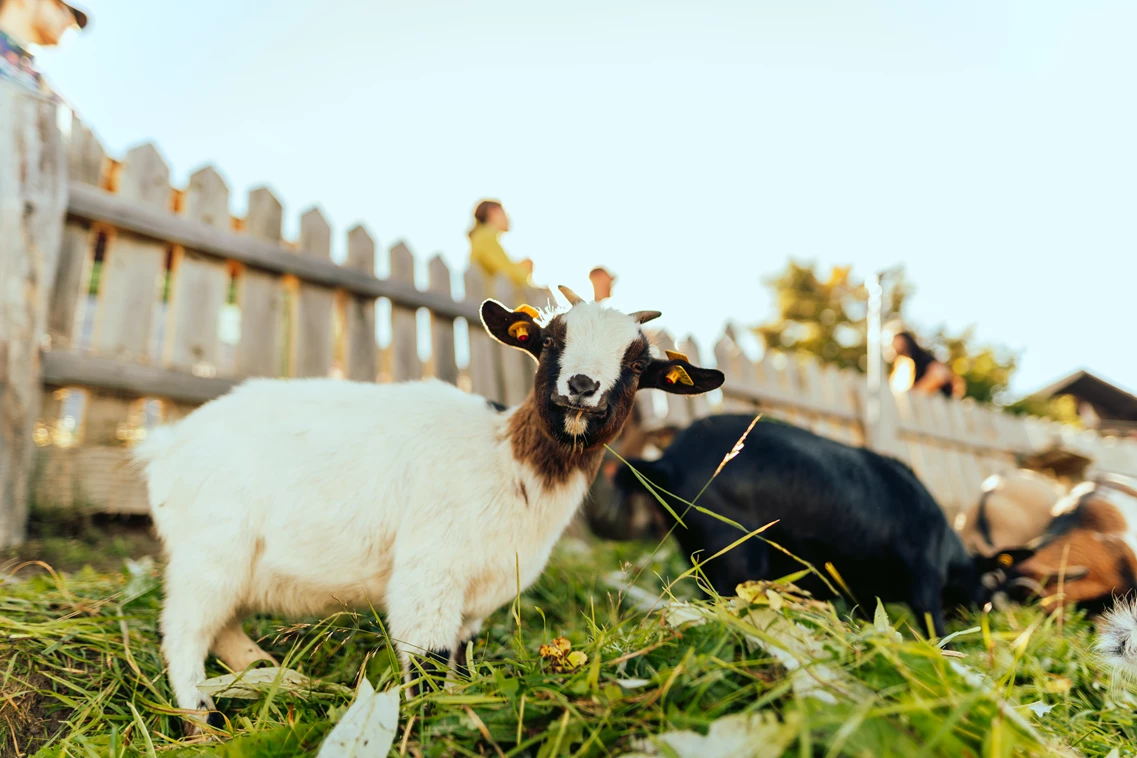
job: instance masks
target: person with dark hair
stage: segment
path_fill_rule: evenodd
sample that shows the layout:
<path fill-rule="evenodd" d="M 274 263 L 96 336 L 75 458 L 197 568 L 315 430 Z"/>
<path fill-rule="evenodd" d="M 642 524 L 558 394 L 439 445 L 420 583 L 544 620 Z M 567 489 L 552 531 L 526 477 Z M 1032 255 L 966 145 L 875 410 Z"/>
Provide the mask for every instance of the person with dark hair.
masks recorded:
<path fill-rule="evenodd" d="M 891 384 L 896 388 L 928 395 L 939 393 L 947 397 L 961 397 L 966 389 L 964 381 L 929 351 L 920 346 L 913 334 L 908 331 L 900 331 L 893 338 L 892 346 L 898 360 L 894 361 Z M 897 387 L 905 373 L 908 374 L 905 387 Z"/>
<path fill-rule="evenodd" d="M 471 266 L 477 265 L 490 277 L 501 275 L 506 276 L 518 286 L 525 286 L 529 281 L 533 268 L 531 260 L 525 259 L 516 263 L 511 260 L 498 241 L 501 234 L 510 230 L 509 219 L 501 203 L 494 200 L 484 200 L 477 205 L 474 214 L 475 224 L 468 234 L 471 246 L 470 261 Z"/>
<path fill-rule="evenodd" d="M 71 27 L 86 28 L 89 19 L 86 13 L 60 0 L 0 0 L 0 81 L 62 101 L 47 85 L 35 64 L 34 57 L 29 49 L 31 45 L 46 47 L 58 45 L 64 34 Z"/>

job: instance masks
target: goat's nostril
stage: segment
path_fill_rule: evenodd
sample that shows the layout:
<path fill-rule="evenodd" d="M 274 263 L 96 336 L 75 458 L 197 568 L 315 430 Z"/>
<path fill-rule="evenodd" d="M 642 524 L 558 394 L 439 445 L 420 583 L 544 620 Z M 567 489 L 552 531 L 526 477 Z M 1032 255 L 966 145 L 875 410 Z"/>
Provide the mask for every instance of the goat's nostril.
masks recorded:
<path fill-rule="evenodd" d="M 587 376 L 582 374 L 577 374 L 568 379 L 568 386 L 571 392 L 576 396 L 587 397 L 592 395 L 599 389 L 599 382 L 593 380 Z"/>

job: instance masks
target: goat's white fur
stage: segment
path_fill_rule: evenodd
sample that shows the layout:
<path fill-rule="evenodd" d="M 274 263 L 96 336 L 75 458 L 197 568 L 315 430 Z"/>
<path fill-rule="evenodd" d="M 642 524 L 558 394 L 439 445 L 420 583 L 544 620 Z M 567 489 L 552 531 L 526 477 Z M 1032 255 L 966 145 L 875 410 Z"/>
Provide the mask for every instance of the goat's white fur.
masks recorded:
<path fill-rule="evenodd" d="M 556 391 L 565 397 L 571 394 L 568 383 L 570 378 L 576 375 L 583 375 L 598 383 L 599 387 L 593 395 L 576 400 L 581 406 L 596 407 L 603 395 L 612 389 L 622 372 L 622 360 L 628 347 L 640 334 L 639 326 L 632 317 L 596 304 L 581 304 L 564 315 L 568 337 L 560 358 L 560 369 Z"/>
<path fill-rule="evenodd" d="M 168 552 L 162 645 L 179 708 L 213 708 L 212 702 L 197 691 L 210 648 L 235 669 L 268 656 L 240 630 L 241 619 L 252 612 L 267 611 L 289 615 L 321 614 L 339 606 L 383 607 L 405 663 L 407 652 L 450 651 L 476 634 L 483 618 L 512 599 L 521 590 L 539 577 L 555 544 L 590 484 L 579 471 L 561 485 L 547 485 L 527 463 L 516 461 L 505 429 L 515 409 L 498 414 L 481 398 L 434 380 L 382 386 L 312 378 L 308 380 L 251 380 L 171 426 L 158 428 L 135 452 L 145 467 L 154 522 Z"/>
<path fill-rule="evenodd" d="M 1120 679 L 1131 681 L 1137 680 L 1137 597 L 1117 599 L 1113 608 L 1104 615 L 1099 624 L 1096 651 L 1103 662 Z"/>

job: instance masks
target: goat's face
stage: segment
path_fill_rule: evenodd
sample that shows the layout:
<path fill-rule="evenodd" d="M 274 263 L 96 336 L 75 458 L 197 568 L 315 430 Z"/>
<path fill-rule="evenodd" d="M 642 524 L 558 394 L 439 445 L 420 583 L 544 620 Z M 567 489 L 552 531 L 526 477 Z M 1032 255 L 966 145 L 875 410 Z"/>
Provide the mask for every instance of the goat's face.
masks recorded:
<path fill-rule="evenodd" d="M 534 400 L 547 434 L 567 445 L 588 447 L 609 442 L 616 438 L 629 415 L 637 389 L 655 388 L 678 394 L 698 394 L 718 388 L 723 382 L 722 372 L 694 367 L 682 355 L 670 354 L 667 361 L 653 358 L 640 324 L 660 315 L 656 312 L 625 313 L 577 300 L 571 309 L 539 324 L 536 311 L 526 305 L 512 311 L 493 300 L 484 301 L 481 310 L 482 321 L 490 335 L 503 344 L 528 352 L 538 363 L 534 385 Z"/>

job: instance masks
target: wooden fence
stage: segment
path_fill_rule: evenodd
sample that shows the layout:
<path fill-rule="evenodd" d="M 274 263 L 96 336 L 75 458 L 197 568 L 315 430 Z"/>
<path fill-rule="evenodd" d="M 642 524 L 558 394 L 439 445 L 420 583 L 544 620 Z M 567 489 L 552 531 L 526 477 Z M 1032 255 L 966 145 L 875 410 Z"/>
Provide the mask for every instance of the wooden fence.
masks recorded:
<path fill-rule="evenodd" d="M 317 208 L 301 214 L 297 240 L 282 239 L 283 206 L 266 187 L 250 191 L 244 217 L 231 213 L 229 188 L 213 167 L 194 172 L 185 188 L 171 188 L 168 167 L 153 144 L 137 147 L 118 160 L 110 159 L 88 129 L 76 121 L 64 146 L 67 166 L 56 174 L 65 189 L 65 214 L 56 214 L 57 257 L 43 296 L 42 361 L 32 369 L 41 397 L 20 407 L 36 421 L 7 436 L 31 435 L 37 450 L 29 473 L 32 497 L 42 505 L 78 506 L 116 513 L 145 513 L 145 490 L 126 460 L 127 449 L 153 424 L 176 419 L 248 376 L 338 376 L 365 381 L 399 381 L 431 375 L 509 405 L 523 400 L 531 383 L 533 364 L 526 356 L 493 344 L 477 322 L 477 306 L 485 296 L 543 306 L 552 301 L 548 290 L 518 290 L 506 281 L 488 282 L 476 271 L 466 271 L 457 297 L 451 272 L 439 256 L 428 261 L 426 287 L 417 286 L 414 255 L 401 241 L 389 248 L 389 277 L 375 277 L 376 243 L 361 225 L 346 231 L 344 264 L 332 263 L 333 230 Z M 638 399 L 648 425 L 682 427 L 695 418 L 720 410 L 768 413 L 852 444 L 866 444 L 910 462 L 952 516 L 974 499 L 984 477 L 1058 441 L 1089 456 L 1098 468 L 1137 475 L 1137 444 L 1067 429 L 1035 419 L 1020 419 L 969 403 L 883 392 L 879 420 L 865 425 L 866 387 L 862 376 L 789 355 L 770 353 L 757 363 L 747 358 L 729 332 L 708 352 L 688 339 L 677 346 L 667 333 L 652 335 L 657 345 L 721 367 L 728 377 L 720 397 L 680 398 L 651 391 Z M 17 491 L 0 489 L 0 514 L 21 508 Z M 377 318 L 389 312 L 389 342 L 377 344 Z M 7 542 L 19 540 L 19 524 L 8 529 Z M 15 254 L 19 245 L 6 242 L 0 256 Z M 2 197 L 7 208 L 28 198 Z M 40 139 L 53 138 L 40 119 Z M 0 183 L 0 195 L 17 193 Z"/>

